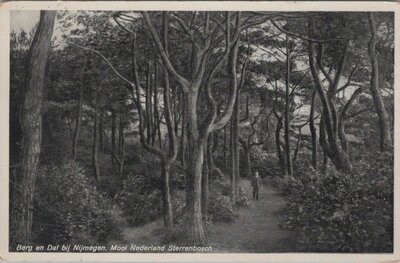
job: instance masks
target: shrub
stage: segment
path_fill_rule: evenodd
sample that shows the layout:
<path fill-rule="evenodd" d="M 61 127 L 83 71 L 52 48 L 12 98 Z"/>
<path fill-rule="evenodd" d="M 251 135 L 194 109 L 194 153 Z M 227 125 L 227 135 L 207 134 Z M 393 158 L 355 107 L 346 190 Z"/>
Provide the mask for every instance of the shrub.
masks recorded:
<path fill-rule="evenodd" d="M 244 189 L 242 186 L 239 186 L 238 193 L 239 191 L 239 194 L 236 199 L 236 205 L 240 207 L 247 207 L 249 205 L 248 198 Z"/>
<path fill-rule="evenodd" d="M 61 166 L 49 165 L 41 168 L 38 174 L 36 182 L 36 189 L 34 203 L 34 224 L 33 229 L 35 241 L 41 243 L 69 243 L 84 242 L 89 243 L 104 242 L 110 237 L 117 237 L 120 233 L 123 222 L 119 218 L 118 210 L 104 194 L 100 193 L 92 181 L 85 174 L 84 170 L 75 161 L 69 161 Z"/>
<path fill-rule="evenodd" d="M 299 169 L 295 177 L 286 177 L 281 180 L 283 187 L 289 196 L 289 200 L 286 210 L 285 221 L 282 227 L 299 231 L 301 248 L 305 251 L 326 252 L 391 252 L 393 247 L 393 157 L 390 153 L 377 157 L 371 157 L 353 169 L 359 173 L 348 174 L 332 171 L 325 175 L 311 171 L 307 168 Z"/>
<path fill-rule="evenodd" d="M 258 171 L 261 177 L 263 178 L 269 176 L 274 177 L 281 174 L 278 164 L 278 160 L 276 156 L 276 154 L 269 153 L 264 151 L 261 147 L 253 147 L 250 153 L 250 157 L 252 168 L 252 172 Z"/>
<path fill-rule="evenodd" d="M 209 209 L 209 214 L 211 218 L 212 221 L 217 222 L 232 222 L 237 216 L 237 215 L 234 211 L 234 209 L 230 199 L 228 196 L 220 195 L 215 195 L 217 196 L 213 196 L 210 200 Z"/>
<path fill-rule="evenodd" d="M 161 194 L 158 186 L 159 182 L 159 178 L 150 178 L 149 176 L 129 174 L 126 180 L 124 180 L 122 189 L 115 197 L 116 202 L 120 205 L 128 222 L 133 225 L 137 226 L 146 224 L 155 220 L 160 217 L 162 209 Z"/>

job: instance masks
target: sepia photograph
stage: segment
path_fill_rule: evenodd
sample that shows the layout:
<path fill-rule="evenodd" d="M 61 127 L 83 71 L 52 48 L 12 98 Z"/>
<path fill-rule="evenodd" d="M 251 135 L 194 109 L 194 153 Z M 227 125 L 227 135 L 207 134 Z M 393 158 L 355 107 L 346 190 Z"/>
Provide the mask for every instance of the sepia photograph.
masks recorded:
<path fill-rule="evenodd" d="M 9 10 L 9 30 L 2 34 L 9 48 L 7 62 L 9 86 L 3 86 L 8 102 L 8 166 L 7 185 L 2 185 L 7 193 L 8 208 L 2 207 L 8 225 L 7 254 L 44 253 L 43 261 L 51 253 L 136 253 L 225 254 L 302 253 L 379 254 L 390 255 L 395 252 L 394 214 L 395 84 L 395 10 L 291 10 L 231 8 L 227 10 L 118 8 L 109 9 L 77 8 L 26 8 Z"/>

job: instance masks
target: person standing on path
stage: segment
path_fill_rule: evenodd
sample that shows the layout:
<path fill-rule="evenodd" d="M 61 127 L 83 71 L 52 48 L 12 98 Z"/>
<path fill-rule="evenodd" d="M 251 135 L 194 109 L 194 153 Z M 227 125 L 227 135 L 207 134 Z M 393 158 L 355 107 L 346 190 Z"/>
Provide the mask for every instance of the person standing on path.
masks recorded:
<path fill-rule="evenodd" d="M 258 200 L 259 198 L 259 189 L 262 189 L 263 187 L 261 177 L 260 177 L 258 172 L 255 172 L 254 176 L 251 179 L 251 185 L 253 189 L 253 200 Z"/>

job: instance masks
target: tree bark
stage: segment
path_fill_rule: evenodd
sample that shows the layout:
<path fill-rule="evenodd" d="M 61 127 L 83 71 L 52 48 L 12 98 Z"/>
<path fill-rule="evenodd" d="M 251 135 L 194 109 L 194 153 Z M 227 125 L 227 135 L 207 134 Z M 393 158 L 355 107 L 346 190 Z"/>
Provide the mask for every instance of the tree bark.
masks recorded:
<path fill-rule="evenodd" d="M 97 103 L 97 99 L 96 98 L 95 105 L 94 119 L 93 128 L 93 134 L 92 153 L 92 163 L 94 175 L 94 177 L 97 183 L 99 183 L 100 173 L 100 171 L 98 161 L 98 156 L 99 142 L 98 133 L 99 111 Z"/>
<path fill-rule="evenodd" d="M 111 112 L 111 160 L 113 165 L 115 164 L 116 146 L 116 117 L 117 119 L 116 113 L 114 109 L 112 109 Z"/>
<path fill-rule="evenodd" d="M 211 172 L 211 168 L 209 162 L 209 150 L 208 152 L 209 147 L 209 143 L 207 143 L 206 149 L 208 149 L 204 151 L 203 176 L 202 174 L 202 188 L 201 186 L 202 194 L 201 202 L 202 206 L 202 214 L 204 219 L 207 220 L 208 214 L 209 191 L 209 176 Z"/>
<path fill-rule="evenodd" d="M 173 223 L 173 211 L 171 198 L 170 179 L 170 166 L 169 161 L 162 159 L 161 162 L 161 171 L 162 185 L 163 207 L 163 211 L 164 217 L 163 215 L 164 225 L 168 231 L 172 231 Z"/>
<path fill-rule="evenodd" d="M 324 76 L 330 81 L 327 93 L 322 87 L 322 82 L 320 78 L 320 72 L 326 73 L 325 72 L 322 65 L 322 45 L 318 45 L 318 53 L 317 55 L 315 44 L 310 41 L 309 44 L 309 63 L 314 83 L 315 88 L 320 98 L 323 107 L 320 124 L 320 144 L 325 154 L 330 158 L 337 169 L 346 173 L 351 172 L 352 168 L 348 155 L 343 150 L 338 141 L 338 123 L 337 110 L 335 104 L 335 97 L 337 92 L 337 88 L 346 60 L 348 47 L 348 43 L 346 43 L 342 56 L 339 63 L 338 69 L 336 70 L 334 80 L 327 74 Z M 309 21 L 309 34 L 315 26 L 312 20 Z"/>
<path fill-rule="evenodd" d="M 316 90 L 314 90 L 312 96 L 310 111 L 309 124 L 310 129 L 311 133 L 312 153 L 312 165 L 315 170 L 318 168 L 318 164 L 317 160 L 318 156 L 317 147 L 318 147 L 317 140 L 317 136 L 316 131 L 314 118 L 315 112 L 315 106 L 316 94 Z"/>
<path fill-rule="evenodd" d="M 73 138 L 72 154 L 72 158 L 75 159 L 76 157 L 77 146 L 78 144 L 80 134 L 81 126 L 81 120 L 83 101 L 83 91 L 81 88 L 79 94 L 79 99 L 78 106 L 75 118 L 75 126 Z"/>
<path fill-rule="evenodd" d="M 103 117 L 103 112 L 104 111 L 100 110 L 99 115 L 99 146 L 100 150 L 104 152 L 104 142 L 103 137 L 104 129 L 103 120 L 104 122 Z"/>
<path fill-rule="evenodd" d="M 375 15 L 373 12 L 369 12 L 368 14 L 370 30 L 371 35 L 369 43 L 368 48 L 371 64 L 371 75 L 370 88 L 371 94 L 373 98 L 375 109 L 377 113 L 379 118 L 380 136 L 380 147 L 382 151 L 392 148 L 392 138 L 390 126 L 390 118 L 384 103 L 379 84 L 379 69 L 378 56 L 376 52 L 377 34 L 377 25 Z"/>
<path fill-rule="evenodd" d="M 283 175 L 287 175 L 287 168 L 285 159 L 284 155 L 282 151 L 280 137 L 280 132 L 282 128 L 282 122 L 281 118 L 278 118 L 277 121 L 275 132 L 275 141 L 277 149 L 277 152 L 279 163 L 280 168 Z"/>
<path fill-rule="evenodd" d="M 43 94 L 43 89 L 46 65 L 50 47 L 56 13 L 56 11 L 41 11 L 39 24 L 35 33 L 29 52 L 26 67 L 26 75 L 24 83 L 24 95 L 21 110 L 20 121 L 22 136 L 21 165 L 19 173 L 21 180 L 21 188 L 23 191 L 19 199 L 20 214 L 16 218 L 18 221 L 17 227 L 13 241 L 20 243 L 27 244 L 31 242 L 32 225 L 33 215 L 33 201 L 35 190 L 35 180 L 39 165 L 39 159 L 41 148 L 42 118 Z"/>
<path fill-rule="evenodd" d="M 288 175 L 293 175 L 292 161 L 291 156 L 290 144 L 289 123 L 289 116 L 290 92 L 289 88 L 290 82 L 290 55 L 289 48 L 288 35 L 286 34 L 286 64 L 285 85 L 286 88 L 285 93 L 285 103 L 284 124 L 284 129 L 285 151 L 285 155 L 287 170 Z"/>

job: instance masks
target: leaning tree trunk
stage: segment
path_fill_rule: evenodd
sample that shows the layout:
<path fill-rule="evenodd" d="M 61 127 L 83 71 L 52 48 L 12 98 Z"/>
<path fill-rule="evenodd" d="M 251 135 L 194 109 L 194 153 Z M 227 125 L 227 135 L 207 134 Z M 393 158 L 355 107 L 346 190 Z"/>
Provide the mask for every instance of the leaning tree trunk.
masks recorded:
<path fill-rule="evenodd" d="M 21 180 L 21 188 L 23 192 L 19 198 L 19 205 L 20 213 L 16 218 L 18 221 L 15 236 L 13 241 L 25 244 L 31 242 L 31 238 L 33 214 L 33 201 L 35 189 L 35 180 L 38 170 L 41 147 L 42 119 L 43 89 L 46 65 L 50 47 L 56 13 L 56 11 L 41 11 L 39 24 L 29 51 L 26 67 L 26 75 L 24 85 L 24 95 L 21 110 L 20 120 L 22 135 L 21 167 L 19 172 Z"/>
<path fill-rule="evenodd" d="M 377 28 L 376 21 L 374 13 L 370 12 L 369 15 L 369 21 L 371 36 L 369 43 L 368 48 L 371 64 L 371 73 L 370 90 L 374 101 L 375 109 L 377 113 L 379 118 L 380 136 L 380 146 L 381 150 L 389 149 L 392 145 L 392 140 L 390 126 L 390 122 L 389 115 L 385 106 L 383 98 L 380 90 L 379 83 L 379 67 L 377 55 L 376 51 L 377 35 Z"/>

